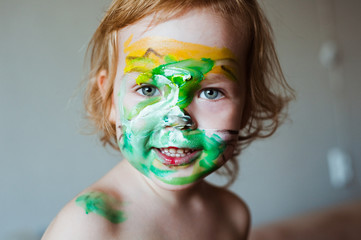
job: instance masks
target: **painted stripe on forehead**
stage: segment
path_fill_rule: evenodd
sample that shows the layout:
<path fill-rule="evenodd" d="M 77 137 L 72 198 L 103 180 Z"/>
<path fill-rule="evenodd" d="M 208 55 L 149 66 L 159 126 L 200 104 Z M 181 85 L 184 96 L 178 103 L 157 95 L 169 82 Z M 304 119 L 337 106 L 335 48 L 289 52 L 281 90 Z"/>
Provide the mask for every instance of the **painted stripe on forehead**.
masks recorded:
<path fill-rule="evenodd" d="M 124 69 L 124 73 L 135 72 L 142 72 L 140 73 L 148 72 L 157 67 L 166 63 L 170 63 L 189 59 L 200 60 L 206 58 L 216 62 L 210 73 L 220 74 L 224 74 L 231 80 L 237 80 L 236 74 L 237 72 L 238 64 L 232 52 L 227 48 L 212 47 L 199 44 L 177 41 L 177 40 L 161 37 L 147 37 L 139 40 L 131 44 L 132 36 L 124 42 L 124 52 L 126 55 L 126 65 Z"/>
<path fill-rule="evenodd" d="M 227 58 L 236 59 L 233 53 L 227 48 L 222 48 L 207 46 L 206 45 L 184 42 L 168 38 L 155 36 L 143 38 L 131 44 L 132 39 L 132 35 L 124 42 L 124 53 L 128 56 L 141 57 L 145 55 L 149 49 L 154 50 L 157 54 L 165 56 L 170 55 L 176 58 L 176 60 L 194 59 L 209 58 L 213 60 L 223 59 Z"/>

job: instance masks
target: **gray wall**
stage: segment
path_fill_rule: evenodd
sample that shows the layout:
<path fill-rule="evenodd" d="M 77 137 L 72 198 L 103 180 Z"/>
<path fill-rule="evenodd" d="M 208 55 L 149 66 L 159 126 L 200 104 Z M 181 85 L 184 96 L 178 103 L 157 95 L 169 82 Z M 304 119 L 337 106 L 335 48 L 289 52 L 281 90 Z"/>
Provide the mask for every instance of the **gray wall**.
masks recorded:
<path fill-rule="evenodd" d="M 0 190 L 1 194 L 0 215 L 0 239 L 37 239 L 62 206 L 81 190 L 99 178 L 118 162 L 118 156 L 113 151 L 104 149 L 94 136 L 81 134 L 84 125 L 80 81 L 83 77 L 83 58 L 87 44 L 109 1 L 82 0 L 62 1 L 38 0 L 20 0 L 12 1 L 0 0 L 0 164 Z M 261 224 L 333 205 L 361 197 L 361 151 L 361 116 L 360 105 L 361 31 L 359 27 L 361 0 L 318 0 L 274 0 L 266 2 L 266 9 L 274 27 L 280 59 L 288 81 L 297 90 L 297 100 L 290 107 L 291 120 L 284 124 L 272 138 L 256 142 L 244 152 L 240 159 L 241 171 L 238 179 L 231 189 L 246 200 L 250 207 L 255 225 Z M 345 150 L 352 158 L 355 177 L 349 186 L 344 188 L 335 188 L 330 184 L 327 160 L 327 152 L 335 146 Z M 319 52 L 322 44 L 329 39 L 335 40 L 339 47 L 341 60 L 335 69 L 328 70 L 319 62 Z M 219 179 L 212 177 L 212 182 Z"/>
<path fill-rule="evenodd" d="M 287 123 L 271 138 L 254 144 L 241 156 L 242 168 L 239 180 L 232 189 L 245 198 L 251 208 L 255 224 L 260 224 L 288 217 L 306 211 L 310 211 L 340 203 L 349 200 L 361 197 L 361 126 L 361 93 L 361 29 L 358 25 L 361 21 L 361 1 L 324 0 L 320 1 L 309 0 L 297 1 L 274 0 L 267 1 L 266 8 L 274 27 L 279 55 L 286 77 L 297 92 L 297 101 L 290 105 L 290 115 L 292 122 Z M 328 151 L 335 147 L 339 147 L 348 153 L 352 159 L 355 178 L 348 187 L 337 189 L 330 184 L 327 157 Z M 340 54 L 339 66 L 332 70 L 328 70 L 320 63 L 319 56 L 321 46 L 332 37 L 339 46 Z"/>

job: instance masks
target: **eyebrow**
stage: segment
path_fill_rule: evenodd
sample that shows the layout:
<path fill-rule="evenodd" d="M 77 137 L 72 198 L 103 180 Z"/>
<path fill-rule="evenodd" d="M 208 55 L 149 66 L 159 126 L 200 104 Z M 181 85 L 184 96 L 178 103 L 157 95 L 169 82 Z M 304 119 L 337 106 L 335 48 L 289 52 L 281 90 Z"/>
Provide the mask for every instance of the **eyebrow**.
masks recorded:
<path fill-rule="evenodd" d="M 150 71 L 158 66 L 155 61 L 157 60 L 151 58 L 149 54 L 154 54 L 158 59 L 162 59 L 163 55 L 160 54 L 152 48 L 148 48 L 144 55 L 140 57 L 128 56 L 126 58 L 126 66 L 124 70 L 126 72 L 137 72 L 144 73 Z M 214 60 L 214 65 L 212 70 L 206 74 L 214 72 L 217 73 L 215 69 L 219 68 L 224 72 L 227 77 L 231 80 L 237 81 L 237 77 L 234 70 L 238 67 L 238 61 L 233 58 L 225 58 L 221 59 Z"/>
<path fill-rule="evenodd" d="M 228 76 L 233 80 L 237 80 L 237 75 L 235 71 L 239 66 L 238 63 L 238 61 L 232 58 L 227 58 L 223 59 L 215 60 L 215 64 L 214 68 L 216 67 L 220 67 L 221 70 Z"/>
<path fill-rule="evenodd" d="M 126 73 L 131 72 L 146 72 L 151 70 L 156 67 L 156 65 L 152 59 L 147 57 L 137 57 L 127 56 L 125 60 L 126 61 L 126 65 L 124 69 L 125 74 Z"/>
<path fill-rule="evenodd" d="M 227 73 L 229 75 L 230 75 L 233 80 L 237 80 L 237 78 L 235 74 L 229 69 L 227 68 L 223 65 L 221 67 L 223 71 Z"/>
<path fill-rule="evenodd" d="M 213 75 L 209 75 L 205 77 L 201 83 L 208 84 L 217 84 L 215 83 L 225 82 L 225 81 L 230 84 L 238 82 L 231 79 L 223 74 L 215 74 Z"/>

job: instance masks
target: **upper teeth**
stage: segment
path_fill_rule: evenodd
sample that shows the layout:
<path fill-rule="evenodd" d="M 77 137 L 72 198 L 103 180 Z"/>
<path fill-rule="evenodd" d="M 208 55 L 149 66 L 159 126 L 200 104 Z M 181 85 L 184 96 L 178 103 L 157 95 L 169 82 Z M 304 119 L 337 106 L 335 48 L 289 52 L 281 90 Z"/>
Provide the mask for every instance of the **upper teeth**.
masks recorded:
<path fill-rule="evenodd" d="M 162 153 L 168 156 L 175 157 L 183 157 L 189 155 L 192 151 L 191 149 L 183 148 L 162 148 L 160 149 Z"/>

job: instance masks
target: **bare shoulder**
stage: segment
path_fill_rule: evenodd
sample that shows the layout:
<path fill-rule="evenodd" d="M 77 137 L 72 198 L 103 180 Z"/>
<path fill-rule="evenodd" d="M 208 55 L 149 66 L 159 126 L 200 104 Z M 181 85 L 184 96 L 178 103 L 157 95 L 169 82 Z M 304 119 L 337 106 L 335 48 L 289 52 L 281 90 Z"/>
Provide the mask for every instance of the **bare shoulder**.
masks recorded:
<path fill-rule="evenodd" d="M 79 240 L 84 239 L 112 239 L 120 233 L 122 224 L 127 218 L 124 209 L 126 204 L 125 203 L 124 195 L 121 188 L 115 187 L 115 183 L 121 181 L 116 177 L 124 174 L 117 174 L 121 168 L 119 164 L 98 181 L 94 184 L 80 193 L 65 206 L 58 214 L 49 226 L 42 239 L 44 240 L 69 239 L 75 239 Z"/>
<path fill-rule="evenodd" d="M 88 193 L 84 193 L 79 195 L 71 201 L 62 209 L 51 223 L 43 236 L 42 240 L 73 239 L 103 239 L 104 237 L 107 239 L 111 239 L 115 230 L 112 222 L 101 216 L 101 212 L 96 212 L 98 208 L 105 208 L 99 204 L 103 204 L 95 199 L 91 199 L 94 192 L 90 192 Z M 84 199 L 88 197 L 88 200 Z"/>
<path fill-rule="evenodd" d="M 216 200 L 221 207 L 220 209 L 225 218 L 229 219 L 229 223 L 233 228 L 239 237 L 239 239 L 247 239 L 248 234 L 250 226 L 250 218 L 251 218 L 249 209 L 247 205 L 240 197 L 228 190 L 224 188 L 213 186 L 211 186 L 216 194 Z"/>
<path fill-rule="evenodd" d="M 126 218 L 123 211 L 123 204 L 121 200 L 122 198 L 120 194 L 111 183 L 114 179 L 114 169 L 113 169 L 97 182 L 80 193 L 65 206 L 58 214 L 49 226 L 41 240 L 74 239 L 80 240 L 85 239 L 113 239 L 117 234 L 120 228 L 120 223 L 124 221 Z"/>

